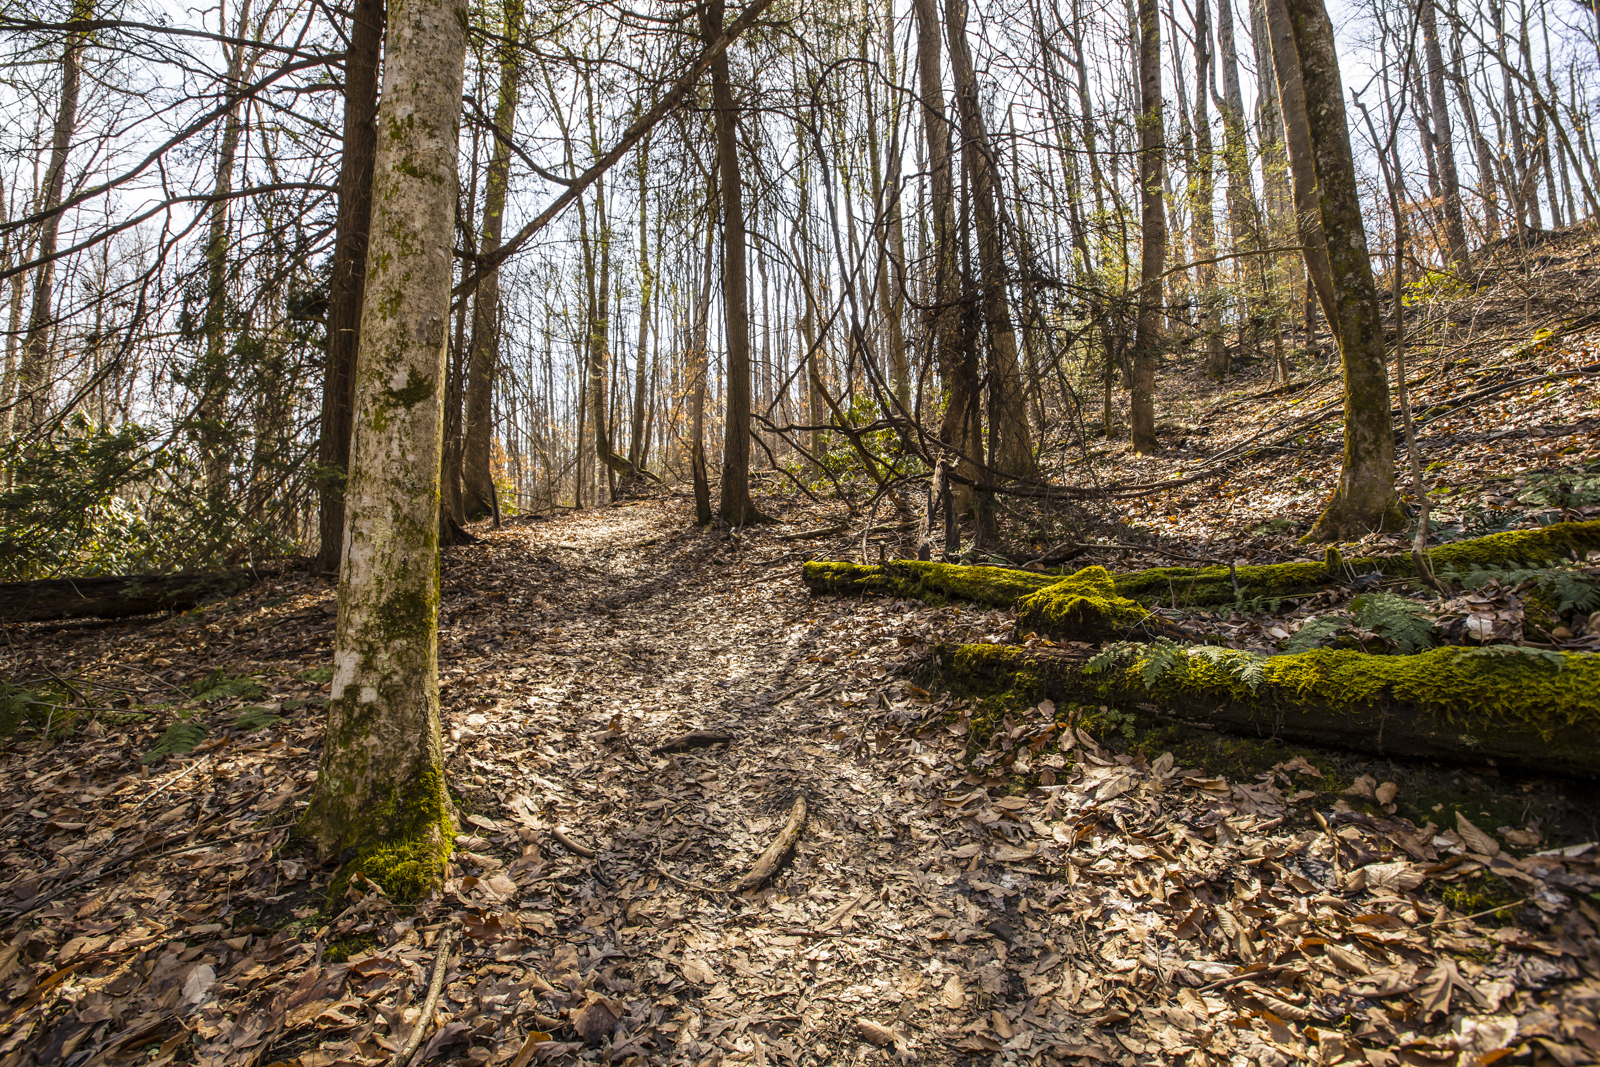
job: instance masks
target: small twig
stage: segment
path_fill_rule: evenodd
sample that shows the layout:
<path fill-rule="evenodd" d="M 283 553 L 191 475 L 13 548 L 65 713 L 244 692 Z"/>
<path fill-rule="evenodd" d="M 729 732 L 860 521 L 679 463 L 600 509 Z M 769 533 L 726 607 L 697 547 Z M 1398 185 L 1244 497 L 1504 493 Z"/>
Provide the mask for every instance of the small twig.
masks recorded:
<path fill-rule="evenodd" d="M 797 841 L 806 818 L 807 808 L 805 798 L 796 797 L 787 823 L 778 836 L 761 855 L 752 869 L 732 887 L 732 892 L 736 893 L 759 888 L 771 875 Z"/>
<path fill-rule="evenodd" d="M 1288 965 L 1277 965 L 1263 968 L 1234 975 L 1214 981 L 1198 987 L 1197 992 L 1204 992 L 1259 978 L 1272 977 L 1294 968 Z"/>
<path fill-rule="evenodd" d="M 569 851 L 584 858 L 591 859 L 595 858 L 596 850 L 578 843 L 558 827 L 552 826 L 551 833 L 562 846 Z"/>
<path fill-rule="evenodd" d="M 1463 916 L 1457 916 L 1443 920 L 1435 920 L 1431 926 L 1447 925 L 1453 923 L 1470 921 L 1521 906 L 1529 901 L 1532 897 L 1525 897 L 1511 903 L 1469 915 Z"/>
<path fill-rule="evenodd" d="M 441 932 L 439 944 L 435 957 L 428 993 L 421 1012 L 406 1043 L 390 1062 L 389 1067 L 405 1067 L 416 1052 L 433 1018 L 441 992 L 452 939 L 451 931 L 446 929 Z"/>

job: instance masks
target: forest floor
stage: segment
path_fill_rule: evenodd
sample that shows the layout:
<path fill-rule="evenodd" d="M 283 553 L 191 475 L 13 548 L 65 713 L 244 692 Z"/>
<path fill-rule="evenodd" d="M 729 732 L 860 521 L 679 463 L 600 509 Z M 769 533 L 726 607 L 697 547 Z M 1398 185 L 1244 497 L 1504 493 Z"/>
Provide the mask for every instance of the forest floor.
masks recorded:
<path fill-rule="evenodd" d="M 384 1064 L 416 1027 L 440 938 L 451 939 L 440 1010 L 414 1063 L 810 1064 L 1209 1063 L 1586 1063 L 1600 1058 L 1600 803 L 1591 784 L 1147 729 L 1073 730 L 1001 770 L 975 759 L 967 736 L 984 700 L 941 690 L 930 667 L 938 643 L 1011 640 L 1011 614 L 882 598 L 811 597 L 796 575 L 801 560 L 905 552 L 907 534 L 794 500 L 762 499 L 785 524 L 742 531 L 696 530 L 689 501 L 675 496 L 509 523 L 446 553 L 440 623 L 441 702 L 461 832 L 444 894 L 415 910 L 361 887 L 330 903 L 331 871 L 303 852 L 291 831 L 314 783 L 333 627 L 334 589 L 286 565 L 243 593 L 177 616 L 3 627 L 0 761 L 0 1065 Z M 1592 326 L 1538 338 L 1528 322 L 1508 320 L 1465 356 L 1440 343 L 1414 366 L 1430 482 L 1447 535 L 1600 514 L 1600 430 L 1590 398 L 1600 336 Z M 1318 423 L 1331 383 L 1273 396 L 1260 363 L 1221 386 L 1167 375 L 1168 449 L 1143 459 L 1102 441 L 1091 459 L 1123 481 L 1184 478 L 1257 433 L 1265 446 L 1218 481 L 1161 489 L 1100 515 L 1121 545 L 1081 557 L 1122 570 L 1197 556 L 1270 562 L 1310 551 L 1294 542 L 1337 469 L 1337 422 Z M 730 893 L 804 798 L 809 814 L 790 858 L 761 889 Z M 1049 517 L 1033 532 L 1012 521 L 1015 553 L 1040 550 L 1063 530 Z M 1020 746 L 1049 708 L 1032 707 L 999 732 Z M 1583 258 L 1570 256 L 1576 289 L 1594 283 Z"/>

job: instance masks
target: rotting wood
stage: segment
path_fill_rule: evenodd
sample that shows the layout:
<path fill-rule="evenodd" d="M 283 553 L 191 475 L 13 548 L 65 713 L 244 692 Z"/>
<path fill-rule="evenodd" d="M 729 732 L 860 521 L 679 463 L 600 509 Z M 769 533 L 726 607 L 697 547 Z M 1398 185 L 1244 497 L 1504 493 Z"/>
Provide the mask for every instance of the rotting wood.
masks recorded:
<path fill-rule="evenodd" d="M 1240 734 L 1337 747 L 1381 755 L 1498 765 L 1549 774 L 1592 775 L 1600 771 L 1600 659 L 1585 653 L 1567 654 L 1563 668 L 1524 655 L 1480 656 L 1477 649 L 1439 648 L 1407 657 L 1325 649 L 1260 659 L 1260 678 L 1253 687 L 1207 657 L 1190 657 L 1146 687 L 1138 664 L 1087 673 L 1087 651 L 990 645 L 968 645 L 943 648 L 941 657 L 947 676 L 963 684 L 995 689 L 1022 688 L 1063 706 L 1073 703 L 1139 708 L 1157 716 Z"/>
<path fill-rule="evenodd" d="M 750 871 L 733 886 L 731 891 L 737 893 L 759 888 L 773 873 L 795 844 L 805 823 L 807 808 L 805 798 L 801 796 L 795 799 L 788 821 L 778 836 L 761 855 Z"/>
<path fill-rule="evenodd" d="M 192 608 L 209 597 L 234 593 L 254 580 L 245 573 L 191 574 L 168 575 L 137 575 L 50 579 L 0 584 L 0 622 L 34 622 L 86 617 L 119 618 Z"/>

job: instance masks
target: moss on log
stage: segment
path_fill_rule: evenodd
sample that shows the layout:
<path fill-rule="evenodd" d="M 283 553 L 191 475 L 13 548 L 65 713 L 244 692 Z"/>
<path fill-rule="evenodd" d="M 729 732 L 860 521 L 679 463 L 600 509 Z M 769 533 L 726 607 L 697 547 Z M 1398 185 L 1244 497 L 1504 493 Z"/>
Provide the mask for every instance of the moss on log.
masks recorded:
<path fill-rule="evenodd" d="M 1114 577 L 1116 595 L 1148 605 L 1207 606 L 1245 600 L 1306 596 L 1358 574 L 1376 570 L 1396 578 L 1416 575 L 1410 554 L 1365 556 L 1342 560 L 1335 550 L 1323 560 L 1256 566 L 1188 568 L 1176 567 L 1153 568 Z M 877 567 L 838 562 L 805 563 L 802 579 L 813 592 L 842 594 L 877 593 L 914 598 L 939 605 L 953 598 L 1005 608 L 1063 579 L 1059 576 L 1002 568 L 899 560 Z M 1600 547 L 1600 521 L 1555 524 L 1535 530 L 1507 532 L 1450 543 L 1429 551 L 1435 573 L 1550 562 Z"/>
<path fill-rule="evenodd" d="M 1151 671 L 1153 652 L 1132 663 L 1088 674 L 1086 652 L 998 645 L 947 646 L 941 654 L 948 682 L 965 689 L 1024 691 L 1069 702 L 1140 707 L 1222 729 L 1395 756 L 1493 762 L 1520 769 L 1588 775 L 1600 772 L 1600 653 L 1538 654 L 1509 649 L 1502 655 L 1452 646 L 1409 656 L 1382 656 L 1341 649 L 1268 657 L 1209 649 L 1165 652 L 1164 671 Z"/>
<path fill-rule="evenodd" d="M 1017 603 L 1017 628 L 1019 632 L 1035 631 L 1054 635 L 1065 640 L 1092 642 L 1128 637 L 1150 614 L 1137 602 L 1118 595 L 1112 576 L 1103 567 L 1091 566 L 1022 597 Z"/>

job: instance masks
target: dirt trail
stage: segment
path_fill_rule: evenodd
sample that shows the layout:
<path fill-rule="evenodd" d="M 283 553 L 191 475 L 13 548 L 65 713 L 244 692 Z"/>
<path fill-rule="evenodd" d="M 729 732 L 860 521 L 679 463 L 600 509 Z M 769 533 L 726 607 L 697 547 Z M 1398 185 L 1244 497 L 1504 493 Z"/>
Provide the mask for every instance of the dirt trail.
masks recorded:
<path fill-rule="evenodd" d="M 803 551 L 770 528 L 735 537 L 693 529 L 681 501 L 656 501 L 510 525 L 446 556 L 440 623 L 441 701 L 462 832 L 443 894 L 413 912 L 359 886 L 338 916 L 324 910 L 332 871 L 297 851 L 289 832 L 312 787 L 322 723 L 314 696 L 330 656 L 332 589 L 290 573 L 230 601 L 164 621 L 8 629 L 0 669 L 18 680 L 65 678 L 97 699 L 122 701 L 45 738 L 41 723 L 0 746 L 0 948 L 0 1065 L 383 1065 L 416 1027 L 440 936 L 453 936 L 440 1007 L 416 1063 L 695 1065 L 1210 1063 L 1476 1063 L 1503 1047 L 1550 1050 L 1563 1065 L 1600 1052 L 1597 848 L 1536 855 L 1539 833 L 1485 825 L 1419 826 L 1335 786 L 1301 756 L 1239 781 L 1181 767 L 1164 751 L 1115 755 L 1041 705 L 1008 708 L 1000 723 L 916 687 L 906 671 L 936 641 L 1006 640 L 1009 615 L 885 599 L 811 598 L 796 578 Z M 811 812 L 791 857 L 759 891 L 728 892 L 781 830 L 798 796 Z M 1519 925 L 1487 928 L 1463 913 L 1490 876 Z M 656 748 L 693 730 L 726 732 L 732 740 L 676 753 Z M 971 767 L 961 762 L 968 735 L 985 739 Z"/>
<path fill-rule="evenodd" d="M 878 1022 L 925 1062 L 956 1062 L 963 1038 L 972 1050 L 989 1051 L 996 1010 L 1014 1020 L 1007 1043 L 1020 1052 L 1077 1048 L 1066 1028 L 1050 1025 L 1027 990 L 1039 961 L 1061 951 L 1007 916 L 1002 903 L 1032 889 L 1030 875 L 1008 870 L 961 877 L 944 863 L 967 841 L 935 808 L 953 770 L 948 756 L 894 735 L 878 753 L 859 736 L 872 711 L 907 697 L 884 669 L 896 642 L 881 628 L 890 605 L 814 600 L 798 585 L 791 560 L 763 566 L 766 551 L 683 530 L 681 514 L 647 505 L 571 518 L 501 535 L 492 542 L 500 567 L 477 572 L 477 586 L 503 586 L 515 614 L 519 597 L 537 606 L 539 625 L 569 647 L 520 657 L 527 672 L 490 708 L 465 712 L 454 699 L 449 731 L 490 794 L 498 791 L 501 811 L 523 812 L 529 838 L 551 823 L 599 851 L 593 862 L 577 861 L 546 845 L 538 879 L 518 882 L 524 909 L 549 913 L 550 932 L 563 941 L 545 977 L 556 985 L 592 985 L 639 1009 L 624 1022 L 636 1048 L 689 1063 L 718 1054 L 751 1062 L 853 1062 L 865 1048 L 856 1018 Z M 797 795 L 807 798 L 810 816 L 791 859 L 763 891 L 743 897 L 726 893 L 782 827 Z M 653 755 L 651 749 L 691 730 L 723 730 L 735 740 L 679 754 Z M 948 1042 L 941 1033 L 978 1018 L 977 1031 Z M 474 668 L 466 671 L 447 692 L 471 691 Z M 500 547 L 509 539 L 526 543 L 526 558 Z M 497 816 L 491 831 L 517 822 Z"/>

